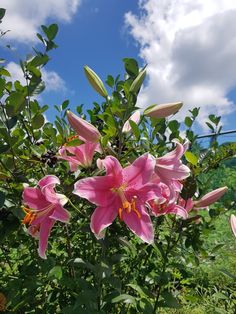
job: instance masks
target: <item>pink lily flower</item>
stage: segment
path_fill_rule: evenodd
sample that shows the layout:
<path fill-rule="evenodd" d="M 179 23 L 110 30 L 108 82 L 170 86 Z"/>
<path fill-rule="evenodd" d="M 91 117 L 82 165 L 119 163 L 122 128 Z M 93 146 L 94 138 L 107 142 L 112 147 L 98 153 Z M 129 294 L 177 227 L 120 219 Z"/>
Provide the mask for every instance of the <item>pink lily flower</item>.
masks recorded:
<path fill-rule="evenodd" d="M 85 141 L 94 142 L 99 142 L 101 135 L 97 128 L 85 120 L 77 116 L 70 111 L 67 112 L 67 117 L 69 122 L 71 126 L 78 134 L 81 140 Z"/>
<path fill-rule="evenodd" d="M 122 130 L 123 133 L 127 133 L 131 131 L 131 127 L 129 122 L 132 121 L 133 121 L 137 124 L 139 123 L 140 119 L 140 110 L 136 110 L 138 111 L 135 111 L 125 123 Z"/>
<path fill-rule="evenodd" d="M 236 216 L 232 214 L 230 218 L 230 220 L 231 228 L 235 237 L 236 237 Z"/>
<path fill-rule="evenodd" d="M 23 193 L 23 202 L 24 204 L 23 209 L 26 214 L 22 222 L 24 224 L 28 226 L 28 231 L 31 236 L 39 238 L 39 248 L 38 250 L 40 257 L 45 259 L 46 257 L 45 253 L 47 248 L 48 239 L 51 230 L 56 220 L 67 223 L 69 221 L 70 215 L 68 211 L 63 207 L 67 201 L 67 197 L 62 194 L 56 193 L 54 189 L 56 184 L 60 184 L 59 179 L 55 176 L 51 175 L 47 175 L 39 181 L 37 187 L 25 187 Z"/>
<path fill-rule="evenodd" d="M 180 197 L 179 198 L 179 193 L 175 193 L 175 198 L 171 197 L 170 189 L 164 184 L 160 182 L 160 186 L 162 191 L 161 193 L 163 198 L 162 200 L 161 198 L 152 200 L 149 203 L 150 208 L 154 216 L 159 216 L 169 214 L 174 214 L 179 216 L 183 218 L 183 219 L 187 219 L 188 215 L 188 210 L 191 205 L 189 202 L 189 199 L 186 203 L 182 198 L 181 200 L 183 201 L 179 201 Z"/>
<path fill-rule="evenodd" d="M 97 152 L 101 153 L 100 145 L 98 143 L 86 142 L 85 143 L 78 146 L 68 146 L 64 145 L 59 151 L 59 155 L 58 158 L 65 160 L 69 162 L 70 170 L 70 171 L 74 172 L 77 171 L 79 166 L 86 168 L 90 167 L 91 166 L 94 154 Z"/>
<path fill-rule="evenodd" d="M 157 185 L 150 182 L 155 166 L 155 158 L 149 154 L 144 154 L 137 159 L 130 165 L 123 169 L 117 159 L 112 156 L 108 156 L 103 160 L 98 160 L 98 167 L 106 169 L 106 175 L 102 177 L 91 177 L 79 180 L 75 185 L 73 193 L 88 200 L 97 206 L 91 218 L 91 222 L 90 226 L 93 233 L 99 238 L 103 236 L 105 228 L 112 224 L 113 220 L 118 216 L 130 229 L 134 233 L 145 242 L 152 243 L 154 236 L 152 223 L 149 215 L 145 207 L 145 203 L 150 200 L 157 198 L 160 194 L 160 189 Z"/>
<path fill-rule="evenodd" d="M 210 192 L 205 195 L 199 200 L 194 202 L 194 208 L 204 208 L 212 204 L 222 197 L 228 189 L 228 187 L 226 186 L 219 188 Z"/>

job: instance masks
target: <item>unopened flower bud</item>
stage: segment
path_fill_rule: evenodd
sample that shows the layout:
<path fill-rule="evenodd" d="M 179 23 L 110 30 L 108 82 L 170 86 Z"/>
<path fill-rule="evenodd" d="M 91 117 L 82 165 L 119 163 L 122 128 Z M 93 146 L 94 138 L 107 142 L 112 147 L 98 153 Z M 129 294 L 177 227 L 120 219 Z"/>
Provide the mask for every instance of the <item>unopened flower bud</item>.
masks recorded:
<path fill-rule="evenodd" d="M 123 134 L 124 133 L 129 133 L 127 132 L 131 131 L 131 127 L 129 122 L 132 121 L 133 121 L 137 124 L 139 123 L 140 119 L 140 111 L 138 110 L 136 111 L 135 111 L 125 123 L 122 129 Z"/>
<path fill-rule="evenodd" d="M 205 195 L 199 200 L 194 202 L 194 207 L 197 208 L 203 208 L 208 206 L 212 204 L 222 197 L 228 189 L 228 187 L 226 186 L 219 188 L 210 192 Z"/>
<path fill-rule="evenodd" d="M 92 69 L 87 66 L 84 66 L 84 71 L 86 76 L 88 80 L 92 86 L 102 97 L 107 98 L 108 94 L 104 85 L 102 81 L 99 77 Z"/>
<path fill-rule="evenodd" d="M 101 135 L 97 128 L 85 120 L 79 117 L 72 113 L 73 112 L 68 111 L 67 113 L 67 117 L 69 122 L 71 126 L 78 134 L 81 139 L 85 141 L 94 142 L 98 142 L 101 136 Z"/>
<path fill-rule="evenodd" d="M 144 115 L 154 118 L 164 118 L 176 113 L 176 112 L 180 111 L 179 110 L 183 105 L 183 103 L 182 102 L 179 102 L 175 103 L 171 103 L 156 105 L 154 105 L 148 108 L 144 111 Z"/>
<path fill-rule="evenodd" d="M 144 80 L 146 75 L 146 68 L 144 68 L 138 75 L 132 83 L 129 90 L 130 93 L 137 93 L 143 83 Z"/>

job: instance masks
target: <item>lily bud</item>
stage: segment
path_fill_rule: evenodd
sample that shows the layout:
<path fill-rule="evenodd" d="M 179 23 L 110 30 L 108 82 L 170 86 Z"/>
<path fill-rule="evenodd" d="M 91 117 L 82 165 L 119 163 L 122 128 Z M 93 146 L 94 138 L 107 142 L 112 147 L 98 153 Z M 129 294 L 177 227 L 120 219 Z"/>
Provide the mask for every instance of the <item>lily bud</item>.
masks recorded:
<path fill-rule="evenodd" d="M 131 129 L 131 127 L 129 121 L 133 121 L 137 124 L 139 123 L 140 119 L 140 111 L 138 110 L 136 111 L 135 111 L 125 123 L 122 130 L 123 133 L 128 133 Z"/>
<path fill-rule="evenodd" d="M 80 138 L 84 141 L 94 142 L 98 142 L 101 137 L 101 135 L 99 131 L 91 124 L 85 120 L 77 116 L 70 111 L 67 112 L 67 117 L 69 122 L 71 126 L 78 134 Z"/>
<path fill-rule="evenodd" d="M 194 208 L 203 208 L 208 206 L 212 204 L 222 197 L 228 189 L 228 187 L 226 186 L 219 188 L 210 192 L 205 195 L 199 200 L 194 202 Z"/>
<path fill-rule="evenodd" d="M 102 81 L 99 77 L 92 69 L 87 66 L 84 66 L 84 71 L 86 76 L 88 80 L 92 86 L 102 97 L 107 98 L 108 94 L 104 85 Z"/>
<path fill-rule="evenodd" d="M 141 86 L 145 78 L 146 74 L 146 68 L 144 68 L 138 75 L 132 83 L 130 87 L 129 92 L 133 93 L 137 93 Z"/>
<path fill-rule="evenodd" d="M 183 103 L 182 102 L 178 102 L 176 103 L 171 103 L 156 105 L 154 105 L 148 108 L 144 111 L 144 115 L 154 118 L 164 118 L 169 116 L 178 112 L 179 110 L 183 105 Z"/>
<path fill-rule="evenodd" d="M 236 237 L 236 216 L 232 214 L 230 218 L 230 220 L 231 228 L 235 237 Z"/>

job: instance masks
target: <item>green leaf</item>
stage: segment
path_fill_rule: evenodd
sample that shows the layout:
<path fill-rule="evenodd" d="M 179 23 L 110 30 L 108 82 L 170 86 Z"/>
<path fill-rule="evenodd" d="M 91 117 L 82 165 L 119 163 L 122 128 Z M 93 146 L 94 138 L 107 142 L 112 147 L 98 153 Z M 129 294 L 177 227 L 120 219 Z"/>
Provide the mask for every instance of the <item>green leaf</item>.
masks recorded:
<path fill-rule="evenodd" d="M 193 121 L 190 117 L 186 117 L 184 121 L 185 125 L 190 128 L 192 126 L 193 122 Z"/>
<path fill-rule="evenodd" d="M 55 266 L 49 271 L 48 276 L 50 278 L 55 278 L 59 280 L 62 278 L 62 270 L 61 266 Z"/>
<path fill-rule="evenodd" d="M 26 67 L 28 68 L 27 69 L 29 72 L 37 77 L 41 77 L 41 73 L 39 69 L 34 66 L 30 65 Z"/>
<path fill-rule="evenodd" d="M 5 195 L 1 190 L 0 193 L 0 208 L 2 208 L 4 204 L 5 200 Z"/>
<path fill-rule="evenodd" d="M 131 58 L 124 58 L 123 61 L 125 64 L 125 69 L 128 74 L 133 77 L 136 77 L 139 73 L 139 69 L 138 64 L 136 60 Z"/>
<path fill-rule="evenodd" d="M 9 71 L 2 67 L 1 69 L 0 67 L 0 75 L 4 76 L 11 77 L 11 73 L 10 75 Z"/>
<path fill-rule="evenodd" d="M 47 149 L 46 148 L 44 145 L 31 145 L 31 150 L 33 153 L 34 154 L 38 157 L 40 157 L 44 154 L 45 154 Z"/>
<path fill-rule="evenodd" d="M 227 276 L 233 279 L 234 280 L 236 280 L 236 276 L 225 269 L 220 269 L 220 273 L 221 272 Z"/>
<path fill-rule="evenodd" d="M 132 304 L 136 304 L 136 301 L 134 297 L 130 295 L 126 294 L 122 294 L 116 297 L 111 300 L 111 303 L 115 303 L 122 302 Z"/>
<path fill-rule="evenodd" d="M 9 129 L 13 128 L 16 124 L 17 122 L 17 117 L 15 116 L 11 118 L 6 121 L 6 124 Z"/>
<path fill-rule="evenodd" d="M 55 121 L 55 124 L 57 129 L 59 133 L 62 137 L 64 136 L 64 132 L 63 128 L 59 122 L 57 121 Z"/>
<path fill-rule="evenodd" d="M 61 107 L 62 105 L 62 110 L 64 110 L 68 107 L 69 103 L 69 100 L 65 100 L 62 104 Z"/>
<path fill-rule="evenodd" d="M 4 90 L 6 82 L 5 79 L 0 77 L 0 97 L 4 96 L 3 95 Z"/>
<path fill-rule="evenodd" d="M 169 122 L 168 125 L 169 129 L 173 132 L 175 132 L 179 129 L 180 125 L 180 124 L 177 120 L 173 120 Z"/>
<path fill-rule="evenodd" d="M 146 289 L 143 287 L 143 288 L 136 284 L 128 284 L 127 286 L 131 287 L 133 289 L 139 293 L 140 297 L 146 298 L 150 298 L 150 292 Z M 144 289 L 146 290 L 148 291 L 144 291 Z"/>
<path fill-rule="evenodd" d="M 200 108 L 195 107 L 193 110 L 189 110 L 193 117 L 196 118 L 198 116 Z"/>
<path fill-rule="evenodd" d="M 138 126 L 134 121 L 130 120 L 129 123 L 131 127 L 133 133 L 137 141 L 139 141 L 140 137 L 140 131 Z"/>
<path fill-rule="evenodd" d="M 39 66 L 44 65 L 48 62 L 49 58 L 47 55 L 42 55 L 44 56 L 36 56 L 30 61 L 30 65 L 34 67 L 38 67 Z"/>
<path fill-rule="evenodd" d="M 164 300 L 163 300 L 159 302 L 158 301 L 158 306 L 160 307 L 177 308 L 181 308 L 181 306 L 178 302 L 176 298 L 169 292 L 167 291 L 165 291 L 161 293 L 161 297 L 162 296 Z"/>
<path fill-rule="evenodd" d="M 5 15 L 6 11 L 6 9 L 2 8 L 0 8 L 0 20 L 2 20 Z"/>
<path fill-rule="evenodd" d="M 58 25 L 56 24 L 51 24 L 47 29 L 47 30 L 46 34 L 49 40 L 53 40 L 56 36 L 58 32 Z"/>
<path fill-rule="evenodd" d="M 18 92 L 13 92 L 7 97 L 6 102 L 6 111 L 8 116 L 11 117 L 15 116 L 24 108 L 25 102 L 25 98 L 23 94 Z"/>
<path fill-rule="evenodd" d="M 110 75 L 108 75 L 106 80 L 106 84 L 112 88 L 113 88 L 113 87 L 115 83 L 114 78 Z"/>
<path fill-rule="evenodd" d="M 0 147 L 0 154 L 5 152 L 9 150 L 10 146 L 11 145 L 5 144 L 1 144 Z"/>
<path fill-rule="evenodd" d="M 212 124 L 208 122 L 205 122 L 210 129 L 214 132 L 215 131 L 214 128 Z"/>
<path fill-rule="evenodd" d="M 195 166 L 197 166 L 198 162 L 198 160 L 197 156 L 192 153 L 193 152 L 187 151 L 184 155 L 187 161 Z"/>
<path fill-rule="evenodd" d="M 32 127 L 35 129 L 40 129 L 44 124 L 45 120 L 43 115 L 41 114 L 37 114 L 37 115 L 33 117 L 32 122 Z"/>

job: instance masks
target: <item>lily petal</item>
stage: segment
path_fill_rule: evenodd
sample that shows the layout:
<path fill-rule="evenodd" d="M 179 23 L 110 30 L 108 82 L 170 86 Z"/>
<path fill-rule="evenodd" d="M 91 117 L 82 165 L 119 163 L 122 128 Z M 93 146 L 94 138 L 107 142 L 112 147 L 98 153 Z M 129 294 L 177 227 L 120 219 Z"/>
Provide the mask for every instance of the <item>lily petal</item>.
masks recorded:
<path fill-rule="evenodd" d="M 116 206 L 112 206 L 107 207 L 97 207 L 93 213 L 91 217 L 91 221 L 90 226 L 93 233 L 95 233 L 100 239 L 100 235 L 104 229 L 111 225 L 114 220 L 117 216 L 118 210 L 118 206 L 116 209 Z"/>
<path fill-rule="evenodd" d="M 123 170 L 120 164 L 120 163 L 115 157 L 111 156 L 107 156 L 104 160 L 100 159 L 97 160 L 97 164 L 98 168 L 102 170 L 103 169 L 105 168 L 106 172 L 106 175 L 112 176 L 116 177 L 116 180 L 121 182 L 120 183 L 121 185 L 122 181 L 122 172 Z"/>
<path fill-rule="evenodd" d="M 115 197 L 116 197 L 114 193 L 112 193 L 111 189 L 114 188 L 114 184 L 116 184 L 115 178 L 112 176 L 97 177 L 99 176 L 95 177 L 91 177 L 83 179 L 80 180 L 75 183 L 73 193 L 83 198 L 85 198 L 94 204 L 99 206 L 103 206 L 105 207 L 113 203 Z"/>
<path fill-rule="evenodd" d="M 146 211 L 145 207 L 141 205 L 135 204 L 137 205 L 137 209 L 141 216 L 142 217 L 138 217 L 136 213 L 133 211 L 129 213 L 124 212 L 122 213 L 122 217 L 124 221 L 134 234 L 135 234 L 145 242 L 150 244 L 153 243 L 154 239 L 154 232 L 152 223 L 150 217 Z"/>
<path fill-rule="evenodd" d="M 56 205 L 54 208 L 54 210 L 52 214 L 51 214 L 49 218 L 63 222 L 67 223 L 68 222 L 70 218 L 70 214 L 66 209 L 59 205 Z"/>
<path fill-rule="evenodd" d="M 46 257 L 45 253 L 47 248 L 48 240 L 51 230 L 55 222 L 56 221 L 48 218 L 45 218 L 43 222 L 42 222 L 40 226 L 39 237 L 39 247 L 38 252 L 40 257 L 44 259 L 46 259 Z"/>
<path fill-rule="evenodd" d="M 155 164 L 156 163 L 155 158 L 151 155 L 147 153 L 145 153 L 134 161 L 133 164 L 130 165 L 123 169 L 123 171 L 124 181 L 128 183 L 129 186 L 137 190 L 139 186 L 143 186 L 145 184 L 149 182 L 154 172 Z"/>
<path fill-rule="evenodd" d="M 31 187 L 25 187 L 23 193 L 23 203 L 28 205 L 29 207 L 34 209 L 39 210 L 46 207 L 51 204 L 45 199 L 45 198 L 40 189 Z"/>
<path fill-rule="evenodd" d="M 60 182 L 59 178 L 53 175 L 48 175 L 46 176 L 40 180 L 39 179 L 38 185 L 40 188 L 44 188 L 45 186 L 49 186 L 49 185 L 53 187 L 55 187 L 56 184 L 60 184 Z"/>

